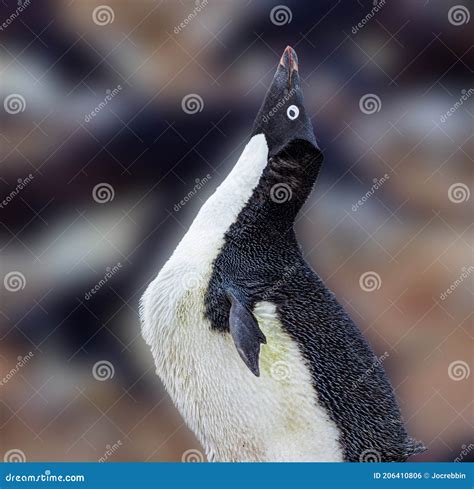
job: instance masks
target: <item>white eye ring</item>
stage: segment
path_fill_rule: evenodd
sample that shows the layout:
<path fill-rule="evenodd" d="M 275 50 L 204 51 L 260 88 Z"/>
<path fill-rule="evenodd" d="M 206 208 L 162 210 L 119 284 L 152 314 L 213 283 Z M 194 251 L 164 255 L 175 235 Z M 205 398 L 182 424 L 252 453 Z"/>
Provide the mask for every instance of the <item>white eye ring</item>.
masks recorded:
<path fill-rule="evenodd" d="M 299 110 L 297 106 L 293 105 L 292 105 L 290 106 L 289 106 L 286 113 L 287 113 L 287 117 L 291 120 L 295 120 L 299 115 Z"/>

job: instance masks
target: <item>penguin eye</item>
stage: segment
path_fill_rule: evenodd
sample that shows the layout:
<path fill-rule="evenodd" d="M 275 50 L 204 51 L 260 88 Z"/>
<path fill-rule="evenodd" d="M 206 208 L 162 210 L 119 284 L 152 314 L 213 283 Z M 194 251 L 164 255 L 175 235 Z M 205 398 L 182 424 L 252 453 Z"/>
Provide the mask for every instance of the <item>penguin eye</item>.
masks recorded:
<path fill-rule="evenodd" d="M 299 110 L 297 106 L 293 105 L 292 105 L 288 107 L 287 112 L 287 117 L 291 120 L 295 120 L 299 115 Z"/>

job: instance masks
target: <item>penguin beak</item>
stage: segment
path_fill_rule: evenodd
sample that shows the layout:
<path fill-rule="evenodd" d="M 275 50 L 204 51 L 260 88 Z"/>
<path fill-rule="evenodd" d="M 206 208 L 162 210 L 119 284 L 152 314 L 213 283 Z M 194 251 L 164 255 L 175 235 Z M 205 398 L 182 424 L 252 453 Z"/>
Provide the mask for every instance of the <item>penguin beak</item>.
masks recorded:
<path fill-rule="evenodd" d="M 294 73 L 298 73 L 298 60 L 297 55 L 293 48 L 289 46 L 287 46 L 284 51 L 280 60 L 279 65 L 285 69 L 287 73 L 288 84 L 288 88 L 292 88 L 292 82 Z"/>
<path fill-rule="evenodd" d="M 277 66 L 276 72 L 255 120 L 252 135 L 264 133 L 268 147 L 268 154 L 273 157 L 286 147 L 294 140 L 304 140 L 310 143 L 314 148 L 315 152 L 320 153 L 313 131 L 311 121 L 305 109 L 299 73 L 299 66 L 297 54 L 292 47 L 286 46 Z"/>

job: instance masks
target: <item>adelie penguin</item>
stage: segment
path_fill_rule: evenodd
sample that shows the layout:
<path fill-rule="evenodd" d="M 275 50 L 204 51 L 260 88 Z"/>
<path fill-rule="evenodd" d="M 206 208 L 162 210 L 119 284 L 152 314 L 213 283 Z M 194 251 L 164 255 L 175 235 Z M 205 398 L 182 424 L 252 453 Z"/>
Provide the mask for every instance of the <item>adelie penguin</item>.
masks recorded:
<path fill-rule="evenodd" d="M 296 53 L 287 46 L 259 112 L 249 141 L 233 170 L 202 207 L 182 241 L 141 298 L 142 333 L 154 356 L 157 372 L 186 422 L 198 437 L 210 461 L 403 461 L 424 449 L 407 435 L 391 385 L 380 363 L 359 330 L 318 276 L 304 260 L 293 227 L 296 216 L 310 193 L 318 175 L 323 158 L 303 103 Z"/>

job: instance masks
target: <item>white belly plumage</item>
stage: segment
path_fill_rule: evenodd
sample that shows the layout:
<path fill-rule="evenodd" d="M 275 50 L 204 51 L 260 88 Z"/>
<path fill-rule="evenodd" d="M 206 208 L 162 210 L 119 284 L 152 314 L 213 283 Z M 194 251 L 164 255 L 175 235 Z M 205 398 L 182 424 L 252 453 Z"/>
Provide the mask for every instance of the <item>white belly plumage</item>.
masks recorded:
<path fill-rule="evenodd" d="M 149 286 L 143 300 L 144 337 L 151 347 L 155 358 L 157 372 L 185 420 L 203 445 L 209 460 L 218 461 L 342 461 L 342 454 L 338 441 L 339 433 L 337 428 L 317 401 L 310 373 L 296 344 L 282 328 L 273 304 L 264 301 L 255 305 L 254 314 L 268 342 L 262 346 L 260 357 L 260 377 L 255 377 L 244 364 L 238 354 L 230 334 L 224 334 L 211 330 L 210 324 L 204 317 L 203 288 L 191 285 L 181 297 L 171 293 L 180 289 L 158 279 Z M 171 300 L 167 305 L 168 314 L 161 309 L 163 294 L 172 295 Z"/>
<path fill-rule="evenodd" d="M 342 461 L 343 455 L 338 441 L 339 431 L 317 399 L 309 370 L 297 345 L 283 329 L 273 304 L 266 302 L 257 303 L 253 312 L 268 342 L 260 348 L 260 377 L 255 377 L 240 358 L 230 334 L 214 331 L 204 315 L 204 300 L 213 262 L 222 246 L 225 232 L 235 219 L 257 184 L 267 159 L 268 151 L 263 134 L 252 138 L 232 172 L 204 205 L 181 243 L 142 297 L 141 307 L 142 333 L 154 356 L 157 372 L 185 420 L 203 445 L 209 460 L 216 461 Z"/>

